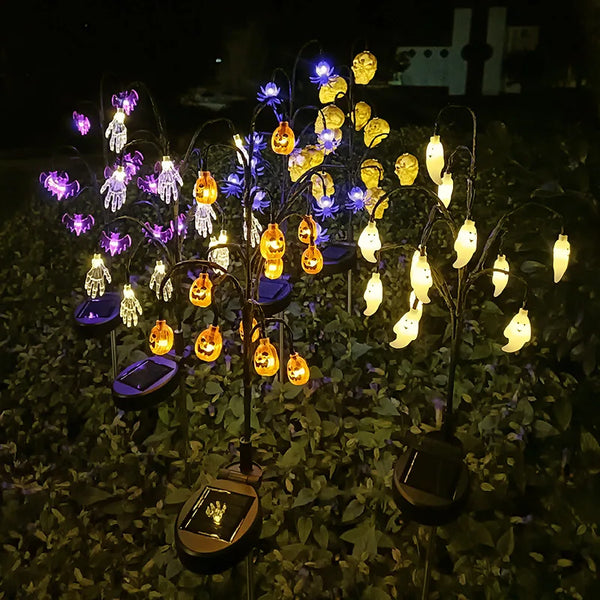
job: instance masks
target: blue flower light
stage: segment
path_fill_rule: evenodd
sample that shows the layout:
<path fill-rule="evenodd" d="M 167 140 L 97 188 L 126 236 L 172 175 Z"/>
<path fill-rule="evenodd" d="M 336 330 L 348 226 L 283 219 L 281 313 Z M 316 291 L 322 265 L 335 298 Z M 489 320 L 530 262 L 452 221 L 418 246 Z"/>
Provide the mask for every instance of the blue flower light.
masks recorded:
<path fill-rule="evenodd" d="M 320 87 L 328 82 L 329 78 L 333 75 L 334 71 L 332 67 L 325 61 L 320 61 L 315 67 L 315 75 L 309 77 L 311 83 L 318 84 Z"/>
<path fill-rule="evenodd" d="M 364 195 L 364 191 L 360 187 L 355 186 L 348 192 L 348 196 L 349 202 L 345 204 L 345 209 L 352 210 L 354 214 L 364 209 L 365 204 Z"/>
<path fill-rule="evenodd" d="M 316 201 L 316 205 L 314 208 L 314 214 L 319 217 L 324 218 L 329 218 L 334 216 L 340 210 L 339 206 L 335 204 L 334 198 L 329 196 L 324 195 L 320 199 Z"/>
<path fill-rule="evenodd" d="M 233 173 L 228 176 L 226 181 L 221 183 L 221 189 L 227 198 L 232 196 L 239 198 L 243 192 L 243 186 L 239 176 Z"/>
<path fill-rule="evenodd" d="M 262 151 L 266 149 L 267 143 L 264 136 L 254 131 L 253 136 L 253 156 L 259 155 Z M 245 143 L 245 148 L 248 149 L 250 144 L 250 136 L 246 136 L 244 139 Z"/>
<path fill-rule="evenodd" d="M 340 144 L 341 138 L 337 137 L 335 133 L 332 129 L 324 128 L 318 135 L 318 143 L 320 148 L 322 148 L 325 152 L 327 154 L 335 151 Z"/>
<path fill-rule="evenodd" d="M 268 82 L 268 83 L 260 87 L 260 91 L 257 95 L 257 100 L 260 102 L 264 102 L 268 106 L 274 107 L 281 103 L 282 100 L 278 97 L 280 93 L 280 88 L 273 82 Z"/>
<path fill-rule="evenodd" d="M 315 244 L 319 245 L 328 242 L 330 239 L 330 235 L 327 233 L 328 229 L 322 227 L 317 221 L 316 225 L 317 231 L 317 235 L 315 240 Z"/>
<path fill-rule="evenodd" d="M 251 191 L 252 205 L 252 209 L 259 212 L 263 214 L 264 210 L 270 205 L 269 199 L 265 199 L 266 195 L 265 191 L 257 187 L 253 187 Z"/>

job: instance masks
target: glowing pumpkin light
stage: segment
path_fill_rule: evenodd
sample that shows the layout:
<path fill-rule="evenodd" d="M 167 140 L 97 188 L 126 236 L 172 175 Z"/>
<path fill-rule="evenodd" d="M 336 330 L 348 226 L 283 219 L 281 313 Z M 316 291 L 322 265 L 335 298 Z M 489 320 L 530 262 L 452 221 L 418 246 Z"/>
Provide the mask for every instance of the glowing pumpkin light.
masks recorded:
<path fill-rule="evenodd" d="M 261 338 L 258 346 L 255 351 L 253 359 L 254 367 L 257 374 L 261 376 L 271 376 L 276 374 L 279 368 L 279 358 L 275 346 L 270 342 L 269 338 Z"/>
<path fill-rule="evenodd" d="M 285 239 L 283 234 L 276 223 L 270 223 L 267 228 L 263 233 L 260 240 L 260 251 L 263 258 L 267 260 L 280 259 L 284 256 L 286 246 Z"/>
<path fill-rule="evenodd" d="M 433 284 L 432 279 L 431 269 L 425 254 L 419 254 L 419 255 L 411 268 L 410 274 L 411 286 L 420 302 L 426 304 L 430 302 L 428 292 Z"/>
<path fill-rule="evenodd" d="M 189 294 L 189 299 L 192 304 L 199 307 L 207 307 L 211 304 L 212 296 L 212 283 L 207 273 L 201 273 L 198 278 L 196 278 L 190 287 Z"/>
<path fill-rule="evenodd" d="M 282 259 L 266 259 L 264 265 L 264 273 L 266 277 L 273 280 L 278 278 L 282 276 L 284 266 Z"/>
<path fill-rule="evenodd" d="M 290 383 L 298 386 L 306 384 L 309 380 L 310 376 L 310 371 L 306 360 L 297 353 L 290 354 L 287 364 L 287 372 Z"/>
<path fill-rule="evenodd" d="M 271 147 L 274 153 L 281 155 L 288 155 L 293 151 L 295 144 L 295 136 L 293 131 L 287 121 L 282 121 L 272 134 L 271 143 Z"/>
<path fill-rule="evenodd" d="M 492 284 L 494 285 L 494 297 L 499 296 L 505 288 L 508 282 L 509 277 L 508 273 L 509 269 L 509 264 L 504 255 L 499 254 L 496 259 L 493 266 Z M 499 272 L 501 271 L 506 271 L 507 273 Z"/>
<path fill-rule="evenodd" d="M 197 179 L 194 188 L 194 195 L 198 204 L 212 204 L 216 201 L 218 194 L 218 189 L 216 181 L 209 171 L 199 171 Z"/>
<path fill-rule="evenodd" d="M 254 331 L 252 335 L 252 342 L 256 342 L 258 340 L 259 336 L 259 332 L 258 328 L 254 329 L 257 326 L 257 321 L 254 317 L 252 323 L 252 328 Z M 239 328 L 239 332 L 241 340 L 243 341 L 244 340 L 243 319 L 240 323 Z"/>
<path fill-rule="evenodd" d="M 434 183 L 438 185 L 442 184 L 442 179 L 441 172 L 444 166 L 444 150 L 438 134 L 431 137 L 426 150 L 426 164 L 429 175 Z"/>
<path fill-rule="evenodd" d="M 553 261 L 554 283 L 558 283 L 565 273 L 568 266 L 570 254 L 570 244 L 568 240 L 568 236 L 566 235 L 559 234 L 558 238 L 553 247 Z"/>
<path fill-rule="evenodd" d="M 438 187 L 438 196 L 440 200 L 447 209 L 451 200 L 453 189 L 453 181 L 452 177 L 450 173 L 446 172 L 443 176 L 441 182 Z"/>
<path fill-rule="evenodd" d="M 152 353 L 158 355 L 163 355 L 169 352 L 173 346 L 174 338 L 174 334 L 172 328 L 167 324 L 165 320 L 157 320 L 155 325 L 151 330 L 149 338 L 149 345 Z"/>
<path fill-rule="evenodd" d="M 364 258 L 371 263 L 375 263 L 378 262 L 373 252 L 380 250 L 382 246 L 381 241 L 375 221 L 370 221 L 360 234 L 358 241 L 358 245 Z"/>
<path fill-rule="evenodd" d="M 298 237 L 299 241 L 305 244 L 308 244 L 316 238 L 317 232 L 316 223 L 311 215 L 306 215 L 301 222 L 298 228 Z"/>
<path fill-rule="evenodd" d="M 212 362 L 218 358 L 222 349 L 222 336 L 218 326 L 210 325 L 207 329 L 203 330 L 198 336 L 195 343 L 195 352 L 198 358 L 206 362 Z"/>
<path fill-rule="evenodd" d="M 303 270 L 308 274 L 314 275 L 319 273 L 323 267 L 323 258 L 322 254 L 315 244 L 309 244 L 308 248 L 306 248 L 301 257 L 301 262 Z"/>
<path fill-rule="evenodd" d="M 461 226 L 454 244 L 454 249 L 458 255 L 452 267 L 459 269 L 464 267 L 471 259 L 476 249 L 477 241 L 477 233 L 474 221 L 466 219 L 463 225 Z"/>
<path fill-rule="evenodd" d="M 378 310 L 383 298 L 383 287 L 379 273 L 373 273 L 367 285 L 363 296 L 366 302 L 366 307 L 363 313 L 366 316 L 371 316 Z"/>
<path fill-rule="evenodd" d="M 531 337 L 531 326 L 527 310 L 521 308 L 517 314 L 513 316 L 513 317 L 503 332 L 504 336 L 508 338 L 508 343 L 503 346 L 502 350 L 508 353 L 517 351 L 521 349 L 525 343 L 530 341 Z"/>

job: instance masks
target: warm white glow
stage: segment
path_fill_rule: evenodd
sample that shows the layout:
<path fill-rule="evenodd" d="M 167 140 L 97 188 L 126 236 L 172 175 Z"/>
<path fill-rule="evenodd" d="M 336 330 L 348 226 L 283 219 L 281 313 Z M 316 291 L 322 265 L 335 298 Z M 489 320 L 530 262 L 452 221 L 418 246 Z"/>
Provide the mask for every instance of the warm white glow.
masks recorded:
<path fill-rule="evenodd" d="M 570 244 L 568 241 L 568 236 L 566 235 L 559 234 L 558 238 L 554 245 L 553 252 L 553 259 L 554 281 L 556 284 L 561 280 L 567 268 L 570 254 Z"/>
<path fill-rule="evenodd" d="M 238 150 L 239 150 L 238 155 L 238 163 L 243 164 L 245 159 L 247 163 L 249 159 L 248 151 L 244 147 L 243 140 L 239 134 L 235 134 L 233 137 L 234 143 Z M 241 159 L 243 154 L 244 159 Z"/>
<path fill-rule="evenodd" d="M 506 352 L 514 352 L 520 350 L 526 342 L 529 342 L 531 338 L 531 328 L 530 321 L 528 317 L 528 311 L 522 308 L 521 308 L 517 314 L 513 317 L 503 332 L 504 336 L 508 338 L 508 343 L 502 347 L 502 350 Z"/>
<path fill-rule="evenodd" d="M 124 124 L 125 114 L 122 108 L 117 108 L 114 117 L 106 129 L 105 136 L 109 141 L 109 146 L 110 150 L 116 153 L 120 153 L 127 142 L 127 129 Z"/>
<path fill-rule="evenodd" d="M 105 281 L 111 284 L 111 276 L 107 268 L 104 264 L 103 257 L 99 254 L 94 254 L 92 261 L 92 265 L 89 271 L 87 272 L 84 286 L 86 291 L 91 298 L 96 298 L 96 296 L 102 296 L 105 291 Z"/>
<path fill-rule="evenodd" d="M 173 169 L 174 165 L 172 160 L 167 156 L 163 156 L 163 158 L 161 162 L 161 167 L 163 172 L 167 172 Z"/>
<path fill-rule="evenodd" d="M 459 269 L 465 266 L 471 259 L 476 249 L 477 241 L 477 233 L 474 221 L 466 219 L 458 234 L 454 244 L 454 249 L 457 253 L 457 257 L 452 267 Z"/>
<path fill-rule="evenodd" d="M 452 177 L 450 173 L 445 173 L 442 178 L 441 182 L 438 186 L 438 196 L 440 200 L 444 205 L 447 209 L 450 203 L 453 190 L 453 182 Z"/>
<path fill-rule="evenodd" d="M 417 300 L 417 298 L 414 292 L 415 291 L 411 291 L 409 298 L 409 308 L 414 308 L 416 311 L 420 320 L 423 310 L 423 303 Z"/>
<path fill-rule="evenodd" d="M 157 260 L 152 274 L 150 279 L 149 286 L 151 290 L 154 290 L 159 300 L 160 286 L 166 274 L 166 268 L 162 260 Z M 173 292 L 173 286 L 170 278 L 165 284 L 163 288 L 163 297 L 164 301 L 170 300 Z"/>
<path fill-rule="evenodd" d="M 429 175 L 435 184 L 440 185 L 442 182 L 441 172 L 444 166 L 444 150 L 438 134 L 431 137 L 426 150 L 426 164 Z"/>
<path fill-rule="evenodd" d="M 261 234 L 263 227 L 253 214 L 252 216 L 250 228 L 250 237 L 251 247 L 253 248 L 260 243 Z M 243 230 L 244 240 L 248 239 L 247 238 L 248 232 L 246 224 L 246 220 L 244 218 L 243 225 Z"/>
<path fill-rule="evenodd" d="M 375 222 L 370 221 L 360 235 L 358 241 L 358 245 L 361 250 L 363 257 L 368 261 L 374 263 L 378 261 L 373 253 L 381 249 L 381 242 L 378 230 Z"/>
<path fill-rule="evenodd" d="M 383 294 L 383 287 L 379 273 L 373 273 L 367 285 L 363 296 L 367 304 L 367 305 L 363 313 L 366 316 L 371 316 L 376 312 L 382 302 Z"/>
<path fill-rule="evenodd" d="M 222 229 L 218 237 L 211 236 L 209 244 L 209 250 L 208 259 L 213 262 L 219 265 L 225 270 L 229 267 L 230 261 L 230 256 L 229 249 L 225 247 L 218 248 L 211 250 L 215 246 L 225 244 L 228 242 L 227 232 Z"/>
<path fill-rule="evenodd" d="M 123 298 L 120 307 L 120 316 L 127 327 L 131 327 L 132 325 L 137 326 L 138 322 L 138 314 L 142 315 L 142 308 L 139 302 L 135 296 L 135 294 L 130 284 L 125 284 L 123 290 Z"/>
<path fill-rule="evenodd" d="M 498 256 L 493 266 L 494 271 L 492 277 L 492 282 L 494 286 L 494 297 L 499 296 L 506 287 L 509 277 L 508 273 L 503 273 L 496 270 L 498 269 L 509 272 L 509 264 L 504 255 L 498 255 Z"/>
<path fill-rule="evenodd" d="M 432 279 L 431 269 L 428 263 L 426 255 L 421 255 L 419 252 L 417 259 L 411 267 L 410 276 L 411 284 L 416 296 L 422 303 L 426 304 L 430 302 L 428 291 L 433 284 Z"/>
<path fill-rule="evenodd" d="M 420 315 L 418 310 L 411 308 L 408 312 L 404 314 L 398 322 L 394 325 L 393 330 L 396 335 L 396 339 L 390 342 L 390 346 L 397 349 L 406 347 L 411 342 L 415 340 L 418 336 Z"/>

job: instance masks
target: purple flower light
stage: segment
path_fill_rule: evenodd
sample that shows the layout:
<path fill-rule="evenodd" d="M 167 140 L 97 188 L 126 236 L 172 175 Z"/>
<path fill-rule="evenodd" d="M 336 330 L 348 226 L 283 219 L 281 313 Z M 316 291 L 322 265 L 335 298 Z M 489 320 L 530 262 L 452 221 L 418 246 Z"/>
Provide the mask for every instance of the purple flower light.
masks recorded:
<path fill-rule="evenodd" d="M 341 137 L 337 137 L 334 131 L 325 127 L 318 135 L 318 141 L 319 147 L 323 149 L 327 154 L 335 151 L 338 147 L 341 141 Z"/>
<path fill-rule="evenodd" d="M 65 171 L 60 174 L 56 171 L 52 171 L 47 173 L 41 173 L 39 179 L 43 186 L 47 190 L 60 201 L 69 197 L 77 195 L 80 189 L 80 185 L 77 180 L 69 181 L 69 176 Z"/>
<path fill-rule="evenodd" d="M 173 238 L 174 232 L 170 227 L 164 227 L 159 224 L 152 225 L 148 222 L 145 223 L 146 226 L 143 230 L 144 236 L 151 242 L 155 240 L 158 240 L 164 243 L 166 243 Z M 152 232 L 148 231 L 148 228 Z"/>
<path fill-rule="evenodd" d="M 108 234 L 103 230 L 101 234 L 100 245 L 105 252 L 109 252 L 111 256 L 125 252 L 131 245 L 131 237 L 127 234 L 121 237 L 118 232 L 112 232 Z"/>
<path fill-rule="evenodd" d="M 77 129 L 82 136 L 86 135 L 90 129 L 90 122 L 88 117 L 83 114 L 81 114 L 74 110 L 73 114 L 73 118 L 74 124 Z"/>
<path fill-rule="evenodd" d="M 243 190 L 243 186 L 239 176 L 234 173 L 228 176 L 226 181 L 221 184 L 221 189 L 225 196 L 229 197 L 233 196 L 238 198 L 242 196 Z"/>
<path fill-rule="evenodd" d="M 317 231 L 317 235 L 315 239 L 315 244 L 318 245 L 328 242 L 330 239 L 330 235 L 327 233 L 328 229 L 322 227 L 317 221 L 316 225 Z"/>
<path fill-rule="evenodd" d="M 127 116 L 129 116 L 136 106 L 139 99 L 138 93 L 133 89 L 130 91 L 123 91 L 113 95 L 112 98 L 112 106 L 116 108 L 120 108 L 124 111 Z"/>
<path fill-rule="evenodd" d="M 255 177 L 263 175 L 265 171 L 264 162 L 261 156 L 255 154 L 251 160 L 250 163 L 251 176 Z M 240 164 L 235 170 L 242 176 L 244 172 L 244 167 Z"/>
<path fill-rule="evenodd" d="M 329 218 L 334 216 L 340 210 L 339 206 L 335 204 L 334 198 L 324 195 L 320 199 L 316 201 L 316 207 L 314 207 L 314 214 L 319 217 L 324 218 Z"/>
<path fill-rule="evenodd" d="M 265 191 L 257 187 L 253 187 L 251 191 L 252 205 L 252 209 L 258 211 L 263 215 L 264 209 L 268 207 L 270 203 L 269 199 L 265 200 L 266 195 Z"/>
<path fill-rule="evenodd" d="M 150 174 L 142 177 L 138 177 L 137 181 L 137 185 L 139 189 L 149 194 L 158 194 L 158 183 L 156 174 Z"/>
<path fill-rule="evenodd" d="M 253 155 L 261 154 L 260 153 L 267 148 L 267 143 L 264 136 L 254 131 L 253 136 Z M 246 147 L 249 148 L 250 142 L 250 136 L 246 136 L 244 139 L 246 144 Z"/>
<path fill-rule="evenodd" d="M 260 91 L 257 95 L 257 100 L 260 102 L 265 102 L 267 106 L 273 107 L 278 105 L 282 100 L 278 97 L 281 89 L 273 82 L 269 82 L 263 86 L 260 87 Z"/>
<path fill-rule="evenodd" d="M 83 216 L 82 214 L 75 214 L 72 216 L 67 213 L 65 213 L 62 218 L 62 222 L 70 232 L 75 233 L 78 237 L 81 233 L 85 233 L 91 229 L 95 222 L 92 215 Z"/>
<path fill-rule="evenodd" d="M 360 187 L 356 186 L 351 189 L 348 193 L 349 202 L 345 204 L 345 209 L 352 210 L 354 214 L 363 210 L 365 205 L 364 196 L 364 191 Z"/>
<path fill-rule="evenodd" d="M 334 69 L 325 61 L 320 61 L 315 67 L 315 75 L 309 78 L 312 84 L 316 84 L 320 87 L 328 82 L 329 78 L 333 75 Z"/>

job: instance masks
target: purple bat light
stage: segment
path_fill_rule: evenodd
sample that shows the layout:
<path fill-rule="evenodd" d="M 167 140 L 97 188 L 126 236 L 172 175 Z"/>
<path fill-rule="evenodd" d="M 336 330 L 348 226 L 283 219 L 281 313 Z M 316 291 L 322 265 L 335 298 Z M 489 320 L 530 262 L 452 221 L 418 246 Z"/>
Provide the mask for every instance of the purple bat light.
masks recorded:
<path fill-rule="evenodd" d="M 72 216 L 65 212 L 62 219 L 63 223 L 70 232 L 74 233 L 78 236 L 83 233 L 85 233 L 91 229 L 95 222 L 92 215 L 83 216 L 82 214 L 75 214 Z"/>
<path fill-rule="evenodd" d="M 112 103 L 113 107 L 118 108 L 122 108 L 126 115 L 129 116 L 136 106 L 139 98 L 138 93 L 133 89 L 130 91 L 123 91 L 113 95 L 112 98 Z"/>
<path fill-rule="evenodd" d="M 172 239 L 174 232 L 170 227 L 164 227 L 158 224 L 153 225 L 148 222 L 145 223 L 146 226 L 143 230 L 145 237 L 151 242 L 155 240 L 159 240 L 164 243 L 166 243 Z M 149 230 L 151 230 L 151 234 Z"/>
<path fill-rule="evenodd" d="M 181 238 L 185 238 L 187 234 L 187 220 L 185 214 L 179 214 L 177 221 L 178 225 L 177 230 L 178 230 L 178 234 Z M 169 226 L 174 233 L 174 223 L 172 219 Z"/>
<path fill-rule="evenodd" d="M 82 136 L 86 135 L 90 129 L 90 122 L 88 117 L 83 114 L 81 114 L 74 110 L 73 115 L 73 121 L 75 126 L 79 132 Z"/>
<path fill-rule="evenodd" d="M 141 167 L 143 162 L 144 158 L 141 152 L 136 150 L 134 153 L 128 153 L 123 156 L 122 162 L 122 166 L 124 167 L 126 175 L 126 181 L 129 182 L 133 176 L 135 176 Z"/>
<path fill-rule="evenodd" d="M 74 196 L 80 191 L 80 185 L 77 180 L 69 181 L 69 175 L 65 172 L 60 174 L 56 171 L 52 171 L 47 173 L 41 173 L 39 179 L 45 189 L 49 191 L 52 195 L 56 196 L 59 201 L 69 197 Z"/>
<path fill-rule="evenodd" d="M 158 183 L 156 174 L 150 174 L 143 177 L 138 177 L 137 181 L 137 185 L 139 189 L 149 194 L 158 194 Z"/>
<path fill-rule="evenodd" d="M 108 234 L 102 230 L 100 244 L 101 248 L 106 252 L 109 252 L 113 256 L 119 254 L 127 250 L 131 245 L 131 237 L 127 235 L 121 237 L 118 232 L 112 232 Z"/>

